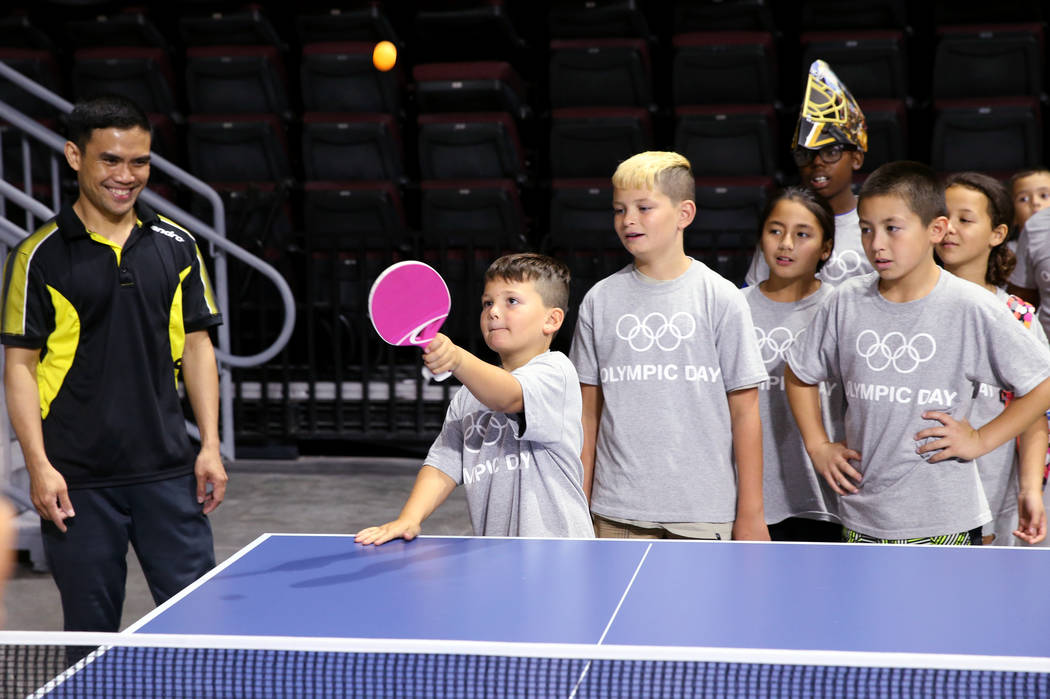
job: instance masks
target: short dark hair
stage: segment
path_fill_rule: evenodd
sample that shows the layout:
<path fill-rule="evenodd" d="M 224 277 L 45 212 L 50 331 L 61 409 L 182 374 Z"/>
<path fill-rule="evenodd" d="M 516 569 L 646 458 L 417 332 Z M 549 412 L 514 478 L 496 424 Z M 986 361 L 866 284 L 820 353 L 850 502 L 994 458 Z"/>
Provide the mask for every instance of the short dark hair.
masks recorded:
<path fill-rule="evenodd" d="M 801 204 L 816 218 L 822 234 L 822 244 L 827 241 L 831 241 L 831 249 L 834 249 L 835 223 L 835 215 L 827 200 L 818 196 L 811 190 L 798 186 L 789 186 L 775 193 L 767 202 L 761 216 L 759 235 L 761 236 L 766 223 L 776 205 L 783 200 L 789 200 Z M 820 259 L 815 270 L 819 271 L 825 265 L 826 260 Z"/>
<path fill-rule="evenodd" d="M 1012 225 L 1014 213 L 1013 201 L 1011 195 L 999 180 L 979 172 L 963 172 L 950 175 L 945 182 L 945 190 L 953 186 L 961 186 L 984 195 L 986 202 L 986 207 L 993 229 L 1003 224 L 1009 229 Z M 1002 242 L 991 249 L 986 274 L 986 282 L 995 286 L 1004 286 L 1007 282 L 1010 274 L 1016 265 L 1016 255 L 1008 248 L 1005 236 Z"/>
<path fill-rule="evenodd" d="M 1010 195 L 1013 196 L 1015 186 L 1018 181 L 1027 177 L 1038 174 L 1043 174 L 1050 175 L 1050 169 L 1042 166 L 1024 169 L 1013 174 L 1008 181 L 1008 186 Z"/>
<path fill-rule="evenodd" d="M 914 161 L 897 161 L 884 164 L 869 175 L 861 187 L 858 197 L 858 204 L 868 197 L 893 195 L 902 199 L 913 213 L 917 214 L 925 227 L 935 219 L 947 215 L 943 188 L 935 172 L 927 165 Z"/>
<path fill-rule="evenodd" d="M 152 138 L 152 129 L 147 115 L 135 102 L 124 96 L 111 94 L 96 97 L 78 102 L 66 117 L 67 137 L 83 151 L 94 130 L 107 128 L 128 129 L 138 127 L 148 132 Z"/>
<path fill-rule="evenodd" d="M 493 262 L 485 273 L 485 282 L 499 279 L 518 282 L 531 281 L 547 308 L 560 308 L 567 313 L 568 309 L 570 278 L 570 272 L 567 266 L 561 261 L 543 254 L 527 252 L 504 255 Z"/>

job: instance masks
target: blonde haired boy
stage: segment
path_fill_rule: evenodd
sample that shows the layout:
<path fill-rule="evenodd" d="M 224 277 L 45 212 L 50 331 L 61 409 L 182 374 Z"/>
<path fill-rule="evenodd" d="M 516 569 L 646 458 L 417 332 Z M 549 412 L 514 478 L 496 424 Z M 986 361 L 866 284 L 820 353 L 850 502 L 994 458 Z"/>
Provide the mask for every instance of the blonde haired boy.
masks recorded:
<path fill-rule="evenodd" d="M 733 284 L 684 253 L 683 232 L 696 215 L 694 178 L 688 160 L 674 152 L 645 152 L 623 161 L 613 176 L 614 229 L 634 262 L 592 287 L 581 306 L 570 355 L 582 381 L 585 487 L 590 496 L 596 534 L 601 537 L 736 539 L 768 539 L 762 500 L 762 439 L 757 386 L 767 379 L 746 301 Z"/>

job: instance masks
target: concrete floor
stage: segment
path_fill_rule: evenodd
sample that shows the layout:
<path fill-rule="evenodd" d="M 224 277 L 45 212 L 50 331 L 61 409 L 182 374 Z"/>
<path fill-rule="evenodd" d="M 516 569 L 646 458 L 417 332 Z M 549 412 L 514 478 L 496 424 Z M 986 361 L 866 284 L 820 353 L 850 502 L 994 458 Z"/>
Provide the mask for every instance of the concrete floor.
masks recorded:
<path fill-rule="evenodd" d="M 297 461 L 239 461 L 229 465 L 230 481 L 225 501 L 211 516 L 217 561 L 221 562 L 264 533 L 353 533 L 364 527 L 388 521 L 396 516 L 411 488 L 421 462 L 417 459 L 363 458 L 301 459 Z M 26 561 L 18 564 L 5 592 L 6 621 L 2 627 L 9 630 L 62 630 L 62 616 L 58 592 L 49 574 L 34 572 Z M 459 489 L 424 524 L 423 534 L 471 534 L 464 493 Z M 129 552 L 127 594 L 121 628 L 125 628 L 155 607 L 134 554 Z"/>

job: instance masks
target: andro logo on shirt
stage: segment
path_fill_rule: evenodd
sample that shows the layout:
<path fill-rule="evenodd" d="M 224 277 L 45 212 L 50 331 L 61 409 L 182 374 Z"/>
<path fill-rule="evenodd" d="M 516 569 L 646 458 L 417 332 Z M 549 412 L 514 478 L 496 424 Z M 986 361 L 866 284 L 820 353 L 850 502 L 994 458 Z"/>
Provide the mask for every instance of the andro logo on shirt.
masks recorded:
<path fill-rule="evenodd" d="M 862 268 L 863 262 L 860 254 L 856 251 L 847 249 L 839 253 L 833 253 L 830 259 L 826 262 L 821 271 L 821 276 L 828 281 L 841 281 L 852 275 L 857 274 Z"/>
<path fill-rule="evenodd" d="M 174 239 L 178 242 L 184 242 L 184 238 L 173 232 L 166 229 L 161 228 L 155 225 L 151 225 L 150 228 L 154 231 L 161 234 Z"/>
<path fill-rule="evenodd" d="M 499 444 L 508 429 L 511 435 L 520 440 L 515 425 L 504 415 L 495 413 L 491 411 L 484 411 L 467 415 L 463 420 L 463 431 L 464 447 L 468 452 L 479 453 L 483 446 L 490 446 Z"/>
<path fill-rule="evenodd" d="M 782 327 L 776 327 L 767 332 L 755 325 L 754 329 L 763 361 L 767 364 L 786 360 L 786 352 L 805 330 L 804 328 L 794 335 L 789 329 Z"/>
<path fill-rule="evenodd" d="M 643 318 L 629 313 L 621 316 L 616 325 L 616 333 L 619 338 L 626 341 L 635 352 L 646 352 L 655 346 L 664 351 L 672 351 L 678 348 L 683 340 L 690 338 L 695 334 L 696 322 L 691 314 L 684 312 L 677 312 L 669 318 L 660 312 L 651 312 Z"/>
<path fill-rule="evenodd" d="M 874 330 L 865 330 L 856 338 L 856 352 L 866 360 L 869 368 L 874 371 L 882 371 L 891 366 L 899 373 L 909 374 L 915 371 L 920 364 L 933 358 L 936 351 L 936 343 L 933 337 L 926 333 L 919 333 L 908 339 L 900 332 L 892 331 L 882 338 Z"/>

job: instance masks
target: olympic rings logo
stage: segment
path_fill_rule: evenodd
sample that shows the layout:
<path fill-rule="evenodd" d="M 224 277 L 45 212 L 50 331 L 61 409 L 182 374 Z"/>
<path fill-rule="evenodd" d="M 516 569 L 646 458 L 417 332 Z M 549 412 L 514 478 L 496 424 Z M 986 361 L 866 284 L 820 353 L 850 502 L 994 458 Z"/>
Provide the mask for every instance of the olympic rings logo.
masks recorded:
<path fill-rule="evenodd" d="M 881 338 L 875 331 L 865 330 L 857 337 L 856 348 L 858 354 L 866 360 L 869 368 L 875 371 L 881 371 L 892 365 L 897 372 L 907 374 L 916 370 L 920 364 L 932 359 L 936 351 L 936 343 L 933 337 L 926 333 L 918 333 L 908 341 L 902 333 L 894 331 Z"/>
<path fill-rule="evenodd" d="M 786 352 L 806 329 L 799 330 L 798 334 L 793 334 L 788 328 L 776 327 L 767 332 L 755 325 L 754 329 L 763 361 L 767 364 L 786 360 Z"/>
<path fill-rule="evenodd" d="M 645 352 L 655 345 L 666 352 L 677 349 L 683 340 L 690 338 L 694 335 L 697 323 L 691 314 L 684 312 L 676 313 L 669 318 L 659 312 L 651 312 L 642 319 L 634 314 L 625 314 L 618 321 L 616 327 L 617 336 L 630 344 L 631 348 L 638 352 Z"/>
<path fill-rule="evenodd" d="M 833 253 L 831 257 L 822 268 L 821 274 L 824 279 L 830 282 L 836 282 L 841 281 L 861 271 L 863 266 L 863 260 L 860 254 L 854 250 L 847 249 L 837 253 Z"/>
<path fill-rule="evenodd" d="M 512 429 L 512 434 L 520 440 L 515 431 L 511 426 L 509 419 L 502 418 L 497 414 L 488 410 L 468 415 L 465 419 L 466 425 L 464 431 L 464 448 L 468 451 L 478 454 L 484 446 L 492 446 L 498 444 L 503 438 L 504 433 L 508 428 Z"/>

